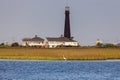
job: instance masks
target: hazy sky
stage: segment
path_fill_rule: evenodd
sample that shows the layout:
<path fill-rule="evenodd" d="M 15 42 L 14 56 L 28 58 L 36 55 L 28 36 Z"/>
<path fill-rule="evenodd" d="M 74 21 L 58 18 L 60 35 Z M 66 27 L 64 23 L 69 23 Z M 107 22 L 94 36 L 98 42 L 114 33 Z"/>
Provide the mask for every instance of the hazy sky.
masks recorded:
<path fill-rule="evenodd" d="M 21 42 L 22 39 L 26 37 L 31 37 L 29 38 L 35 37 L 33 36 L 37 34 L 37 35 L 42 38 L 51 37 L 57 37 L 64 33 L 64 24 L 65 14 L 64 16 L 65 10 L 65 6 L 70 6 L 70 12 L 71 32 L 73 37 L 74 35 L 74 39 L 78 41 L 80 44 L 81 45 L 94 45 L 96 40 L 99 38 L 99 39 L 103 40 L 104 43 L 109 42 L 120 42 L 120 0 L 0 0 L 0 43 L 5 42 L 12 43 L 10 42 L 16 41 Z"/>

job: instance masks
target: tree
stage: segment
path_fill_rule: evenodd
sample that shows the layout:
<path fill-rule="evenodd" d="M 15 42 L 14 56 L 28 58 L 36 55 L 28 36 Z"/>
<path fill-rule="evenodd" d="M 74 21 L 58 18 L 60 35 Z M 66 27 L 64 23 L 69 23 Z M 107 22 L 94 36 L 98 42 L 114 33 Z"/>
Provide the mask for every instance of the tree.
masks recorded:
<path fill-rule="evenodd" d="M 15 42 L 11 44 L 11 47 L 19 47 L 19 43 L 17 42 Z"/>
<path fill-rule="evenodd" d="M 105 44 L 103 47 L 107 48 L 111 48 L 116 47 L 114 44 L 108 43 L 109 44 Z"/>
<path fill-rule="evenodd" d="M 0 46 L 4 46 L 6 44 L 2 43 L 1 42 Z"/>
<path fill-rule="evenodd" d="M 102 43 L 98 42 L 96 45 L 96 46 L 101 47 L 102 45 Z"/>
<path fill-rule="evenodd" d="M 101 47 L 102 45 L 102 41 L 98 39 L 96 42 L 96 46 Z"/>

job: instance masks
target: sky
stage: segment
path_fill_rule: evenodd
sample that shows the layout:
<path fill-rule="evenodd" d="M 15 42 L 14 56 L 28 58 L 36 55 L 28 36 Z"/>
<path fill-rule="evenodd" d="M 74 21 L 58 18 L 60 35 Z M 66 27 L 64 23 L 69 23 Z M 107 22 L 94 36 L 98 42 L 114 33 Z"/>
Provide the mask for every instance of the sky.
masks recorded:
<path fill-rule="evenodd" d="M 78 41 L 80 45 L 84 46 L 87 45 L 95 45 L 96 40 L 99 39 L 103 41 L 103 43 L 116 43 L 120 42 L 120 0 L 0 0 L 0 43 L 4 42 L 5 43 L 19 42 L 20 44 L 22 41 L 22 39 L 27 37 L 30 38 L 34 37 L 34 35 L 38 35 L 40 37 L 45 39 L 47 37 L 58 37 L 62 34 L 64 34 L 65 12 L 65 7 L 68 6 L 70 7 L 70 17 L 71 33 L 74 38 L 74 40 Z"/>

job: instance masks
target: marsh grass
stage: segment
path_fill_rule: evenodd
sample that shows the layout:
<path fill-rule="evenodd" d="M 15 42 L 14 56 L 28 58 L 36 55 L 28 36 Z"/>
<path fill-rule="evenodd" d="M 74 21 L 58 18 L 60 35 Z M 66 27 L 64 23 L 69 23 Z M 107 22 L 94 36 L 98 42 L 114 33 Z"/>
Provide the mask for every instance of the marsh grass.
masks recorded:
<path fill-rule="evenodd" d="M 110 48 L 92 48 L 86 49 L 82 48 L 84 49 L 75 48 L 55 49 L 37 49 L 33 48 L 35 49 L 23 48 L 10 48 L 6 49 L 0 49 L 0 59 L 12 59 L 27 60 L 63 60 L 63 54 L 67 59 L 68 60 L 100 60 L 115 59 L 120 59 L 120 49 Z"/>

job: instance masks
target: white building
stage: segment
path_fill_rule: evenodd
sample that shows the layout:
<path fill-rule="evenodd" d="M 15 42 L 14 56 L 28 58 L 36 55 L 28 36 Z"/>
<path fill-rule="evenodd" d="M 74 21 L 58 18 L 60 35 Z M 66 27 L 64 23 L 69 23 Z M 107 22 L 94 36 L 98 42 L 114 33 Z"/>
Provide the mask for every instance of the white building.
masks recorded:
<path fill-rule="evenodd" d="M 25 46 L 44 46 L 45 44 L 44 43 L 44 39 L 41 38 L 36 35 L 34 36 L 36 37 L 30 38 L 24 38 L 22 41 L 22 45 Z"/>
<path fill-rule="evenodd" d="M 69 38 L 61 37 L 55 38 L 47 37 L 47 46 L 48 44 L 49 48 L 53 48 L 63 46 L 70 46 L 74 47 L 79 46 L 79 43 L 76 41 L 68 39 Z"/>

